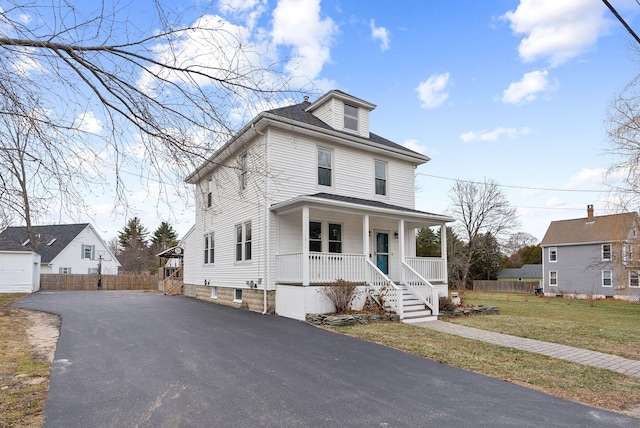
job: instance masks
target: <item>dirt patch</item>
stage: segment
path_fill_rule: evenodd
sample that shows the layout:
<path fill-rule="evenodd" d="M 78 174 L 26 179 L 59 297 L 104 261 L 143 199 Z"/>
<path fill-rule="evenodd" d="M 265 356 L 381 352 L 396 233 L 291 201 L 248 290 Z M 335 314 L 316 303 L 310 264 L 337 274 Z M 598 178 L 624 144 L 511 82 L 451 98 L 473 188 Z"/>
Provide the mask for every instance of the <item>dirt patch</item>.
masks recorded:
<path fill-rule="evenodd" d="M 59 336 L 60 322 L 60 317 L 54 314 L 36 311 L 26 310 L 26 316 L 30 325 L 26 330 L 29 342 L 33 348 L 35 354 L 49 364 L 53 362 L 56 347 Z"/>

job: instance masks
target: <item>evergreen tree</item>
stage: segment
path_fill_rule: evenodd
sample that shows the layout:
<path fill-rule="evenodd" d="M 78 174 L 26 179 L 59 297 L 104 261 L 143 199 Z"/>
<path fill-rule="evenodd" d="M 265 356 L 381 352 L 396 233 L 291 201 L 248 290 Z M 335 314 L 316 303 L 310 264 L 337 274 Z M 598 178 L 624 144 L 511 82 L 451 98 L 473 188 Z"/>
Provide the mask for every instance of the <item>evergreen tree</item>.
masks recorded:
<path fill-rule="evenodd" d="M 419 229 L 416 238 L 416 257 L 441 257 L 441 234 L 439 228 L 436 234 L 430 227 L 424 227 Z"/>
<path fill-rule="evenodd" d="M 147 245 L 148 230 L 142 225 L 140 220 L 138 217 L 134 217 L 129 220 L 127 224 L 121 232 L 118 232 L 118 239 L 122 248 L 137 247 L 146 247 Z"/>
<path fill-rule="evenodd" d="M 178 244 L 177 233 L 169 223 L 163 221 L 153 233 L 151 240 L 152 247 L 155 254 L 159 253 Z"/>
<path fill-rule="evenodd" d="M 138 217 L 134 217 L 128 221 L 122 232 L 118 232 L 118 240 L 122 250 L 119 256 L 119 260 L 122 266 L 121 268 L 122 272 L 139 273 L 148 272 L 155 267 L 153 258 L 147 245 L 147 237 L 149 233 L 143 225 Z"/>

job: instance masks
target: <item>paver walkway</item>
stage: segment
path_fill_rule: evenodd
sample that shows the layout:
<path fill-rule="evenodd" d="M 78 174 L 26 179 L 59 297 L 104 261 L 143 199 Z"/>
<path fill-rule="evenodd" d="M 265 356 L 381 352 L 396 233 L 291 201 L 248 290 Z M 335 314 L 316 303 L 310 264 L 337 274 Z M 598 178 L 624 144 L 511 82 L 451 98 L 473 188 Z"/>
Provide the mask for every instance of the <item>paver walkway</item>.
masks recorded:
<path fill-rule="evenodd" d="M 414 324 L 427 328 L 471 339 L 544 355 L 577 363 L 615 371 L 630 376 L 640 377 L 640 361 L 625 358 L 605 353 L 537 340 L 488 331 L 442 321 L 432 321 Z"/>

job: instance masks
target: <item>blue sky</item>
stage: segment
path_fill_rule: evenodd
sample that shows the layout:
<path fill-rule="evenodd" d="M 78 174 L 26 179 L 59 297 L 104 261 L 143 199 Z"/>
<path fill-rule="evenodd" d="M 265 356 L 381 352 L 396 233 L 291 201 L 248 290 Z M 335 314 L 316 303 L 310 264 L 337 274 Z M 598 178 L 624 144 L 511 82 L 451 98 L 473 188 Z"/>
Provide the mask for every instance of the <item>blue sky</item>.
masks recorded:
<path fill-rule="evenodd" d="M 320 92 L 336 88 L 378 105 L 371 117 L 371 131 L 430 156 L 432 160 L 418 169 L 416 208 L 435 213 L 445 213 L 449 206 L 448 192 L 455 178 L 474 181 L 495 180 L 518 212 L 522 230 L 541 240 L 550 221 L 586 216 L 586 204 L 595 204 L 596 215 L 612 213 L 615 207 L 609 203 L 612 197 L 603 174 L 612 162 L 607 153 L 606 121 L 607 107 L 619 90 L 637 74 L 639 56 L 632 50 L 633 40 L 600 0 L 436 1 L 232 0 L 211 3 L 201 0 L 195 2 L 174 2 L 176 8 L 187 6 L 191 20 L 206 13 L 236 29 L 241 29 L 248 41 L 267 48 L 272 59 L 280 62 L 282 71 L 300 86 L 312 80 Z M 89 216 L 108 240 L 123 226 L 125 218 L 111 214 L 108 201 L 102 203 L 103 215 Z M 150 197 L 139 196 L 134 212 L 151 231 L 160 223 L 156 209 L 148 209 Z M 610 0 L 631 26 L 640 30 L 636 23 L 640 6 L 633 0 Z M 185 208 L 173 223 L 182 236 L 194 221 L 193 210 Z M 131 19 L 144 19 L 132 13 Z"/>

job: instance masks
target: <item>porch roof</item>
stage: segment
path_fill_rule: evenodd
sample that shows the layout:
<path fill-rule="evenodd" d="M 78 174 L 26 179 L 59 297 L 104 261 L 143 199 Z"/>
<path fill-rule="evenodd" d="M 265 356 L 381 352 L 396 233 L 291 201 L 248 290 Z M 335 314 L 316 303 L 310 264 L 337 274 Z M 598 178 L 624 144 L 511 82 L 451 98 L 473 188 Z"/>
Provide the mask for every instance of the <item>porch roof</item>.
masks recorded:
<path fill-rule="evenodd" d="M 317 193 L 310 195 L 303 195 L 278 203 L 272 205 L 270 209 L 277 214 L 293 211 L 307 205 L 321 208 L 340 209 L 365 213 L 374 213 L 375 215 L 386 216 L 399 217 L 415 221 L 426 221 L 439 224 L 456 221 L 455 219 L 443 215 L 430 213 L 383 202 L 365 199 L 325 193 Z"/>

